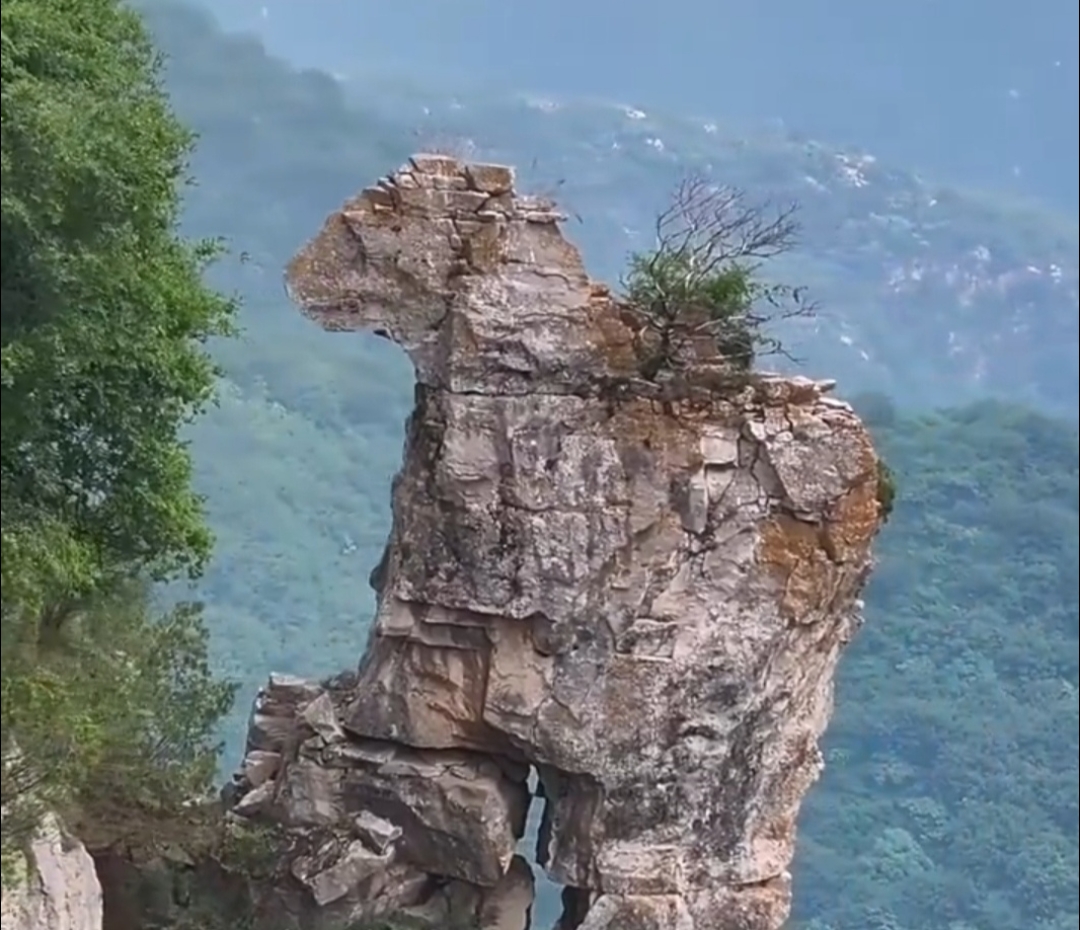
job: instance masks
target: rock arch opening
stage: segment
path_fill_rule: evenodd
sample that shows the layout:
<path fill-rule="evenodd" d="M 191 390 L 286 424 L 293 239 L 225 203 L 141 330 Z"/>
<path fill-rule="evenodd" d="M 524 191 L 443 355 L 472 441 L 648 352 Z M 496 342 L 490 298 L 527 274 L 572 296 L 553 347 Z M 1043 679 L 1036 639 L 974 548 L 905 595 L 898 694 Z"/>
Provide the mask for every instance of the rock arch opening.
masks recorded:
<path fill-rule="evenodd" d="M 531 927 L 540 930 L 556 927 L 560 930 L 573 930 L 578 924 L 566 922 L 564 895 L 567 891 L 564 886 L 552 880 L 543 866 L 542 837 L 546 812 L 546 799 L 536 766 L 531 766 L 529 771 L 528 786 L 531 798 L 524 835 L 519 843 L 518 852 L 532 867 L 535 885 L 535 898 L 531 916 L 532 920 Z"/>

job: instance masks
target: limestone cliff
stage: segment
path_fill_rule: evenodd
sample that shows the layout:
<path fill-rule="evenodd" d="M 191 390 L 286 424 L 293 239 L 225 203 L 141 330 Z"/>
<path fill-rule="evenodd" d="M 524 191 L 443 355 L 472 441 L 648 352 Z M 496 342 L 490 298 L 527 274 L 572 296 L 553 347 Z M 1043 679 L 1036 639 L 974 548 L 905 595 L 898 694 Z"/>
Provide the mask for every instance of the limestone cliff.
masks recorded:
<path fill-rule="evenodd" d="M 402 469 L 393 485 L 393 529 L 372 582 L 378 593 L 377 617 L 358 670 L 323 686 L 275 676 L 256 702 L 245 763 L 235 785 L 237 814 L 284 823 L 292 832 L 291 873 L 299 894 L 279 889 L 275 911 L 302 910 L 308 926 L 332 927 L 402 909 L 444 927 L 454 916 L 483 927 L 524 930 L 532 877 L 515 852 L 525 821 L 530 766 L 539 773 L 545 814 L 537 859 L 567 889 L 561 930 L 776 930 L 786 918 L 797 812 L 823 761 L 816 745 L 830 715 L 835 662 L 860 623 L 858 596 L 871 568 L 870 543 L 880 524 L 877 459 L 865 429 L 847 404 L 827 396 L 831 384 L 765 375 L 733 380 L 716 354 L 701 346 L 680 375 L 660 385 L 640 378 L 641 344 L 633 313 L 588 276 L 551 205 L 515 193 L 510 169 L 417 155 L 408 165 L 347 203 L 290 265 L 287 285 L 303 312 L 331 330 L 371 329 L 399 343 L 414 361 L 417 383 Z"/>
<path fill-rule="evenodd" d="M 0 914 L 0 929 L 5 930 L 102 930 L 102 890 L 97 877 L 93 860 L 83 845 L 68 834 L 53 815 L 46 815 L 38 832 L 29 845 L 25 859 L 18 862 L 10 887 L 5 887 Z"/>

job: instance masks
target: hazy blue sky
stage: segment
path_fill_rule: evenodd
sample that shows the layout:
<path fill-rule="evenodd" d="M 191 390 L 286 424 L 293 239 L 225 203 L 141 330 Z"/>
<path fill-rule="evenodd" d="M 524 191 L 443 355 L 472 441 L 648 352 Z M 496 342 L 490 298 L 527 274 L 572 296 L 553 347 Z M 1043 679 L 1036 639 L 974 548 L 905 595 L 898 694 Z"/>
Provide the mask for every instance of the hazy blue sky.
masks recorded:
<path fill-rule="evenodd" d="M 859 0 L 760 0 L 738 4 L 717 0 L 292 0 L 206 0 L 226 25 L 257 29 L 272 49 L 301 64 L 352 73 L 376 67 L 407 71 L 426 81 L 495 81 L 505 89 L 611 97 L 625 103 L 739 121 L 782 119 L 794 130 L 829 141 L 862 146 L 882 157 L 956 181 L 1037 194 L 1075 215 L 1078 196 L 1078 5 L 1076 0 Z"/>

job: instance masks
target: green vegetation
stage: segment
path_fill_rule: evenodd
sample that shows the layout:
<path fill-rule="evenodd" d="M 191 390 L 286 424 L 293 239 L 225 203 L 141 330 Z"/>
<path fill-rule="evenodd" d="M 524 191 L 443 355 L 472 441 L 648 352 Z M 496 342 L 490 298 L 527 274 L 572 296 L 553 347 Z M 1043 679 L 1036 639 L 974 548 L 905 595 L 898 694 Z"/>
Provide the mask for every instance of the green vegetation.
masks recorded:
<path fill-rule="evenodd" d="M 919 418 L 899 417 L 873 399 L 863 408 L 903 490 L 879 547 L 879 563 L 868 592 L 867 623 L 840 666 L 835 719 L 826 738 L 827 769 L 804 814 L 796 872 L 796 930 L 1021 930 L 1070 930 L 1078 925 L 1078 803 L 1078 448 L 1076 424 L 1048 419 L 1024 409 L 987 402 Z"/>
<path fill-rule="evenodd" d="M 891 468 L 884 459 L 879 459 L 877 467 L 878 471 L 878 488 L 877 499 L 880 506 L 880 512 L 883 523 L 887 523 L 891 516 L 896 502 L 897 491 L 895 475 Z"/>
<path fill-rule="evenodd" d="M 191 457 L 179 431 L 211 399 L 217 370 L 201 344 L 228 331 L 234 305 L 201 282 L 212 247 L 178 239 L 179 191 L 191 137 L 173 116 L 158 79 L 156 56 L 138 16 L 114 0 L 11 0 L 2 9 L 2 353 L 2 561 L 2 795 L 5 854 L 23 841 L 38 804 L 87 806 L 104 793 L 123 792 L 132 803 L 176 801 L 207 787 L 215 759 L 209 735 L 232 701 L 232 687 L 215 679 L 207 664 L 206 635 L 196 607 L 186 604 L 164 613 L 154 606 L 149 584 L 184 574 L 195 578 L 210 552 L 210 537 L 192 481 Z"/>
<path fill-rule="evenodd" d="M 677 371 L 694 353 L 700 340 L 705 339 L 718 351 L 733 372 L 748 372 L 759 354 L 787 354 L 775 331 L 778 320 L 813 315 L 814 307 L 805 300 L 803 289 L 764 282 L 759 274 L 761 264 L 791 249 L 797 229 L 791 207 L 770 217 L 764 208 L 747 203 L 743 192 L 711 184 L 700 176 L 684 179 L 677 188 L 671 204 L 656 218 L 656 244 L 650 252 L 632 252 L 624 282 L 624 299 L 642 316 L 644 332 L 642 375 L 649 380 Z"/>
<path fill-rule="evenodd" d="M 682 354 L 695 337 L 703 335 L 711 340 L 729 365 L 736 371 L 749 371 L 754 361 L 757 331 L 746 318 L 752 306 L 754 283 L 749 270 L 736 266 L 714 272 L 697 281 L 689 257 L 658 252 L 651 254 L 636 254 L 631 257 L 625 297 L 630 305 L 641 309 L 647 328 L 654 337 L 655 346 L 650 346 L 642 365 L 642 375 L 649 381 L 679 368 Z"/>

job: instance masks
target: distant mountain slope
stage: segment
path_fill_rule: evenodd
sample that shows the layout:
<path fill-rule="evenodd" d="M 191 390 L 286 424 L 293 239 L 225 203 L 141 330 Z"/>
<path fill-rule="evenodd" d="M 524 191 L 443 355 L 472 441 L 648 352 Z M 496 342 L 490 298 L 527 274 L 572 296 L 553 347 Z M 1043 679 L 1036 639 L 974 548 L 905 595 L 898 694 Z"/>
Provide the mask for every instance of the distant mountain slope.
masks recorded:
<path fill-rule="evenodd" d="M 218 662 L 242 681 L 248 697 L 271 669 L 322 675 L 352 665 L 362 647 L 374 604 L 367 580 L 388 531 L 390 480 L 400 461 L 403 424 L 412 404 L 412 374 L 401 352 L 371 336 L 324 333 L 291 308 L 281 289 L 281 268 L 295 249 L 343 199 L 425 143 L 473 141 L 478 155 L 517 161 L 527 181 L 554 193 L 583 219 L 567 223 L 598 274 L 617 275 L 627 249 L 647 242 L 648 222 L 681 169 L 711 163 L 716 176 L 781 199 L 794 194 L 805 203 L 805 248 L 792 259 L 789 275 L 813 285 L 828 311 L 816 331 L 798 333 L 810 370 L 840 377 L 845 388 L 877 386 L 889 390 L 899 405 L 945 405 L 991 389 L 1068 411 L 1053 422 L 1016 408 L 987 403 L 928 418 L 907 418 L 882 401 L 865 405 L 901 481 L 898 510 L 882 538 L 880 569 L 868 593 L 868 624 L 841 665 L 836 718 L 825 747 L 830 766 L 807 808 L 797 868 L 797 930 L 1065 930 L 1076 927 L 1076 577 L 1077 233 L 1075 224 L 992 198 L 951 192 L 852 154 L 776 135 L 739 141 L 696 120 L 640 114 L 599 102 L 558 105 L 489 93 L 461 97 L 374 81 L 350 90 L 323 74 L 290 70 L 250 38 L 223 35 L 208 17 L 187 7 L 153 3 L 151 20 L 170 61 L 167 81 L 181 115 L 201 133 L 186 221 L 192 233 L 227 236 L 235 252 L 213 274 L 244 297 L 242 338 L 214 347 L 226 373 L 220 405 L 191 430 L 198 475 L 218 538 L 217 557 L 196 593 L 206 601 Z M 227 762 L 237 760 L 245 706 L 229 724 Z M 536 926 L 558 912 L 549 892 Z"/>
<path fill-rule="evenodd" d="M 656 114 L 600 102 L 546 100 L 478 93 L 455 96 L 391 87 L 357 86 L 353 97 L 364 107 L 414 128 L 418 144 L 441 144 L 519 165 L 525 177 L 548 189 L 582 221 L 569 224 L 568 233 L 583 245 L 593 268 L 609 278 L 618 275 L 628 250 L 649 246 L 653 219 L 680 173 L 699 170 L 722 182 L 744 187 L 759 199 L 802 204 L 802 249 L 776 271 L 798 282 L 812 284 L 824 307 L 816 326 L 795 336 L 799 352 L 813 372 L 837 376 L 848 385 L 883 387 L 904 400 L 933 404 L 990 391 L 1075 410 L 1078 369 L 1078 231 L 1075 221 L 997 197 L 951 189 L 879 162 L 870 154 L 842 150 L 779 132 L 749 138 L 736 136 L 714 121 Z"/>
<path fill-rule="evenodd" d="M 318 0 L 203 0 L 229 27 L 251 29 L 292 62 L 355 75 L 389 69 L 416 76 L 433 88 L 465 78 L 498 81 L 501 87 L 565 95 L 612 96 L 651 111 L 710 112 L 750 126 L 773 117 L 817 137 L 869 147 L 884 160 L 991 187 L 1040 197 L 1077 216 L 1078 7 L 1074 0 L 903 0 L 771 0 L 767 3 L 722 3 L 710 0 L 547 0 L 541 3 L 478 0 L 396 0 L 392 3 Z"/>
<path fill-rule="evenodd" d="M 254 37 L 221 37 L 207 16 L 156 2 L 149 6 L 172 61 L 170 84 L 180 109 L 204 134 L 195 169 L 201 183 L 189 199 L 192 228 L 231 237 L 238 249 L 257 254 L 274 280 L 291 252 L 341 200 L 419 148 L 442 146 L 518 165 L 524 184 L 552 193 L 573 215 L 566 232 L 583 247 L 593 273 L 614 280 L 631 249 L 649 246 L 652 220 L 680 174 L 694 169 L 747 189 L 757 198 L 801 203 L 802 247 L 774 271 L 796 283 L 810 284 L 823 307 L 818 321 L 788 336 L 809 372 L 838 377 L 845 389 L 885 389 L 906 404 L 933 405 L 995 393 L 1067 411 L 1076 410 L 1078 374 L 1078 230 L 1076 222 L 1021 203 L 944 187 L 861 154 L 776 132 L 745 138 L 708 119 L 655 114 L 595 101 L 550 101 L 481 90 L 463 94 L 369 76 L 361 84 L 344 86 L 322 73 L 293 71 L 268 55 Z"/>

